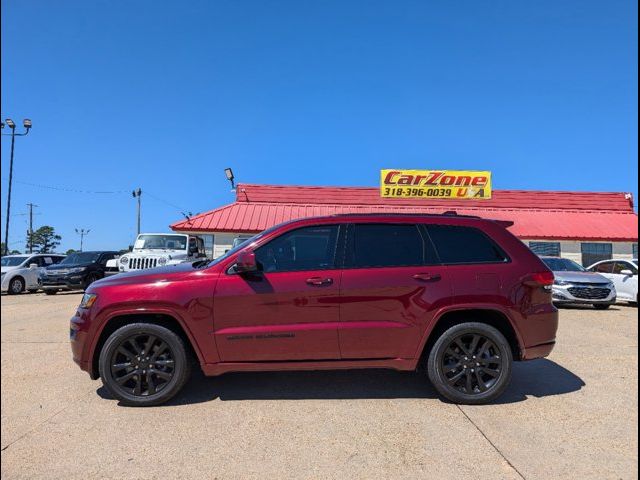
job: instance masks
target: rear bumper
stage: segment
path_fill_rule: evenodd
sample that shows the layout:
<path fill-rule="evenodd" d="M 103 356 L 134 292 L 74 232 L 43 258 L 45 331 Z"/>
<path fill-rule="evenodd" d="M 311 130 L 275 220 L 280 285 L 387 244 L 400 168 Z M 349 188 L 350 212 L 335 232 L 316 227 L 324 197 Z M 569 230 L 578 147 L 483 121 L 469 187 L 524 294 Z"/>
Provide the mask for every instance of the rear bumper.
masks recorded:
<path fill-rule="evenodd" d="M 527 315 L 520 320 L 519 327 L 522 341 L 520 344 L 520 360 L 530 360 L 545 357 L 549 355 L 554 347 L 556 342 L 556 337 L 559 321 L 559 310 L 550 302 L 548 303 L 536 305 Z"/>
<path fill-rule="evenodd" d="M 553 341 L 542 344 L 529 347 L 526 347 L 522 353 L 522 360 L 533 360 L 533 359 L 546 357 L 550 354 L 554 347 L 556 342 Z"/>

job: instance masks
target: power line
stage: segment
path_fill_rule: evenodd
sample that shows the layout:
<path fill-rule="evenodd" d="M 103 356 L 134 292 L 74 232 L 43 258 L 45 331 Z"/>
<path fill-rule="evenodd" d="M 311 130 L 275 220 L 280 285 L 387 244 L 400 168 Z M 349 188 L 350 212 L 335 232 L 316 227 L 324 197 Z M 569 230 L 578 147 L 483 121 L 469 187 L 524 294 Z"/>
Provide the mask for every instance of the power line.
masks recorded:
<path fill-rule="evenodd" d="M 103 191 L 81 190 L 67 187 L 38 184 L 23 181 L 13 180 L 17 183 L 34 187 L 75 193 L 94 194 L 112 194 L 129 193 L 129 190 Z"/>
<path fill-rule="evenodd" d="M 95 191 L 93 190 L 86 190 L 63 186 L 59 186 L 40 184 L 15 180 L 13 182 L 29 186 L 70 193 L 93 194 L 130 194 L 132 190 Z M 145 194 L 162 203 L 172 208 L 181 213 L 188 210 L 151 193 L 145 190 Z"/>
<path fill-rule="evenodd" d="M 146 191 L 145 194 L 163 203 L 174 208 L 178 211 L 182 212 L 187 210 L 183 208 L 154 195 Z"/>

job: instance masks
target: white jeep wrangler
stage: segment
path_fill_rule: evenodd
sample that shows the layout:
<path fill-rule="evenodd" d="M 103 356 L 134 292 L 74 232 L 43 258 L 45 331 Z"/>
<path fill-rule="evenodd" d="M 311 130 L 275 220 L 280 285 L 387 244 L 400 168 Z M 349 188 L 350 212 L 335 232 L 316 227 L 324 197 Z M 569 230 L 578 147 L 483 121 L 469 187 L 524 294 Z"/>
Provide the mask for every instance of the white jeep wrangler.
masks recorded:
<path fill-rule="evenodd" d="M 117 260 L 118 271 L 123 272 L 157 267 L 195 261 L 206 257 L 203 238 L 184 234 L 170 234 L 146 233 L 139 234 L 134 244 L 132 251 L 121 256 Z"/>

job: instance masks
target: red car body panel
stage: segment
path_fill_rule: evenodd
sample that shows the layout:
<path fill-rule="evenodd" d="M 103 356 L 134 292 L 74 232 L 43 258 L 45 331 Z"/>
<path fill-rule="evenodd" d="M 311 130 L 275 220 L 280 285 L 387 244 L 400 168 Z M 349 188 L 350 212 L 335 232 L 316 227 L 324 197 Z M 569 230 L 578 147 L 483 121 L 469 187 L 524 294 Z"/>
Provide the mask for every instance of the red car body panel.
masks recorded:
<path fill-rule="evenodd" d="M 358 368 L 373 367 L 414 370 L 431 333 L 443 315 L 454 311 L 485 310 L 499 312 L 509 321 L 516 335 L 521 360 L 547 356 L 554 346 L 558 314 L 551 301 L 551 294 L 543 288 L 527 285 L 525 279 L 533 272 L 548 272 L 547 267 L 521 242 L 496 222 L 469 217 L 447 216 L 399 216 L 377 215 L 324 217 L 299 220 L 280 225 L 234 254 L 205 268 L 198 268 L 188 264 L 112 276 L 90 286 L 87 293 L 97 293 L 97 300 L 90 309 L 79 308 L 71 322 L 72 351 L 75 362 L 96 378 L 95 361 L 103 328 L 116 317 L 143 315 L 165 315 L 177 321 L 191 343 L 205 374 L 214 375 L 232 371 Z M 413 223 L 459 225 L 479 228 L 501 246 L 511 259 L 505 263 L 377 268 L 337 268 L 317 271 L 241 274 L 228 272 L 243 249 L 254 249 L 287 231 L 305 226 L 354 223 Z"/>

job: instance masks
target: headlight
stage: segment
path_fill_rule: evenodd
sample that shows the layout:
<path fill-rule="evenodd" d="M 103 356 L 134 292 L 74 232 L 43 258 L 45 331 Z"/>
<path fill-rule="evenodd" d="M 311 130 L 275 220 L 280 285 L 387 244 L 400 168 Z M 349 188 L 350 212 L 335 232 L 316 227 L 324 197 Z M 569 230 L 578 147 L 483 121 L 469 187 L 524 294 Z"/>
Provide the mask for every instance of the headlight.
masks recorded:
<path fill-rule="evenodd" d="M 88 309 L 89 308 L 94 304 L 97 299 L 97 295 L 95 294 L 84 294 L 83 296 L 79 307 Z"/>
<path fill-rule="evenodd" d="M 70 273 L 77 273 L 81 272 L 85 270 L 85 267 L 75 267 L 77 268 L 72 268 L 67 272 Z"/>
<path fill-rule="evenodd" d="M 561 280 L 556 280 L 554 283 L 555 285 L 562 286 L 570 285 L 571 283 L 572 282 Z"/>
<path fill-rule="evenodd" d="M 119 262 L 122 264 L 127 264 L 129 262 L 129 258 L 126 256 L 122 256 L 121 258 L 120 256 Z"/>
<path fill-rule="evenodd" d="M 167 258 L 163 257 L 159 257 L 157 262 L 159 266 L 160 265 L 165 265 L 167 262 Z"/>

